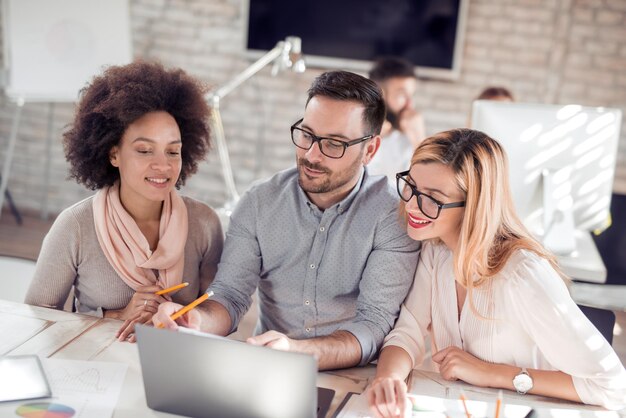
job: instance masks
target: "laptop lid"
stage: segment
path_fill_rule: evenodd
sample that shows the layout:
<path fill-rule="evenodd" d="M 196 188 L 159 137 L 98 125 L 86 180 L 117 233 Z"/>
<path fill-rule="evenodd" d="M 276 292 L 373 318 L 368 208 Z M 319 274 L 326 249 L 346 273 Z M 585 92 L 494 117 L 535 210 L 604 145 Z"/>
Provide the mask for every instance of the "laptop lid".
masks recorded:
<path fill-rule="evenodd" d="M 312 356 L 259 347 L 220 337 L 197 333 L 177 332 L 145 326 L 137 325 L 135 329 L 147 401 L 147 405 L 154 410 L 194 417 L 249 418 L 315 418 L 317 409 L 317 362 Z"/>

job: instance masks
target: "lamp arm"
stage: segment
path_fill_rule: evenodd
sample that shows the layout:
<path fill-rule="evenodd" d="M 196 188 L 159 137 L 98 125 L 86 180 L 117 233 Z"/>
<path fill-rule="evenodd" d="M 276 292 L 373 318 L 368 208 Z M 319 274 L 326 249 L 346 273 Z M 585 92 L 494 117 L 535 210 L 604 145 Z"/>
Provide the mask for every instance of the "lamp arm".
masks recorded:
<path fill-rule="evenodd" d="M 222 120 L 219 109 L 219 97 L 215 97 L 213 105 L 213 109 L 211 113 L 211 122 L 213 126 L 213 133 L 216 141 L 217 149 L 223 176 L 225 182 L 227 198 L 224 207 L 227 216 L 229 216 L 240 197 L 236 189 L 233 174 L 232 168 L 226 143 Z"/>
<path fill-rule="evenodd" d="M 206 95 L 206 99 L 212 107 L 211 120 L 213 127 L 213 133 L 215 138 L 223 176 L 226 188 L 227 198 L 223 208 L 226 216 L 230 215 L 240 197 L 236 189 L 223 126 L 220 110 L 220 99 L 224 97 L 267 65 L 283 54 L 288 53 L 291 46 L 284 41 L 279 41 L 273 49 L 268 52 L 227 83 Z"/>
<path fill-rule="evenodd" d="M 274 48 L 269 51 L 227 83 L 213 91 L 208 93 L 208 98 L 210 101 L 214 101 L 216 97 L 219 99 L 224 97 L 267 65 L 283 54 L 288 53 L 291 46 L 286 44 L 285 41 L 279 41 Z"/>

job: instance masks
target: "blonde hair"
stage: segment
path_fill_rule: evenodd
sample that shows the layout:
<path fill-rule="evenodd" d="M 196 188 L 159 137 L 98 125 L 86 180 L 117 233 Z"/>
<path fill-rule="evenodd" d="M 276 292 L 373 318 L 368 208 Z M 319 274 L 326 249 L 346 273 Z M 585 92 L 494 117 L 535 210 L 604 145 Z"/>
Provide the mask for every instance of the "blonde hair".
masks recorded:
<path fill-rule="evenodd" d="M 549 261 L 559 274 L 564 277 L 557 265 L 556 258 L 543 247 L 527 230 L 515 212 L 510 190 L 508 175 L 508 161 L 505 151 L 499 143 L 482 132 L 469 129 L 455 129 L 439 133 L 424 140 L 415 151 L 411 161 L 411 166 L 420 163 L 442 163 L 454 171 L 456 185 L 466 196 L 465 210 L 457 247 L 454 256 L 454 272 L 457 280 L 467 289 L 472 311 L 477 313 L 471 298 L 471 290 L 484 284 L 502 270 L 513 253 L 518 250 L 528 250 Z"/>

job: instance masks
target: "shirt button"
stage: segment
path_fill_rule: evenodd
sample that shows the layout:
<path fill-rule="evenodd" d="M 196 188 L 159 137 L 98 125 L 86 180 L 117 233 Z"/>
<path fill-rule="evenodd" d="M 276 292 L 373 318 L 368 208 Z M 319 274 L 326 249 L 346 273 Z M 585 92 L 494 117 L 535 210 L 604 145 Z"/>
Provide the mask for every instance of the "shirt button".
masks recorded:
<path fill-rule="evenodd" d="M 306 329 L 305 327 L 305 330 L 307 333 L 311 331 L 311 328 L 307 327 Z"/>
<path fill-rule="evenodd" d="M 305 302 L 305 306 L 306 304 L 308 306 L 310 303 L 309 299 L 308 301 L 307 299 Z"/>
<path fill-rule="evenodd" d="M 310 264 L 310 268 L 313 269 L 315 268 L 315 265 L 314 264 Z"/>
<path fill-rule="evenodd" d="M 318 229 L 322 232 L 326 231 L 325 230 L 325 226 L 324 228 L 323 226 Z"/>

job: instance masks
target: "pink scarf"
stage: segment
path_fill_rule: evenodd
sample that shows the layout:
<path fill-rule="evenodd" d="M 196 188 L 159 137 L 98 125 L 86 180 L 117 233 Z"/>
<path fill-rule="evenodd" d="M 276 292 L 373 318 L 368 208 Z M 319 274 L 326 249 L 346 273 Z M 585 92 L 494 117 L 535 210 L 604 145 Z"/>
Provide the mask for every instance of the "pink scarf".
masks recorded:
<path fill-rule="evenodd" d="M 181 283 L 184 265 L 184 252 L 188 231 L 188 216 L 185 203 L 174 189 L 164 201 L 160 220 L 158 245 L 155 251 L 151 251 L 147 240 L 134 220 L 122 205 L 119 195 L 119 181 L 115 185 L 101 189 L 96 194 L 93 201 L 93 210 L 96 233 L 100 245 L 108 261 L 125 283 L 135 290 L 140 286 L 157 284 L 165 288 Z M 158 278 L 154 271 L 158 270 Z"/>

